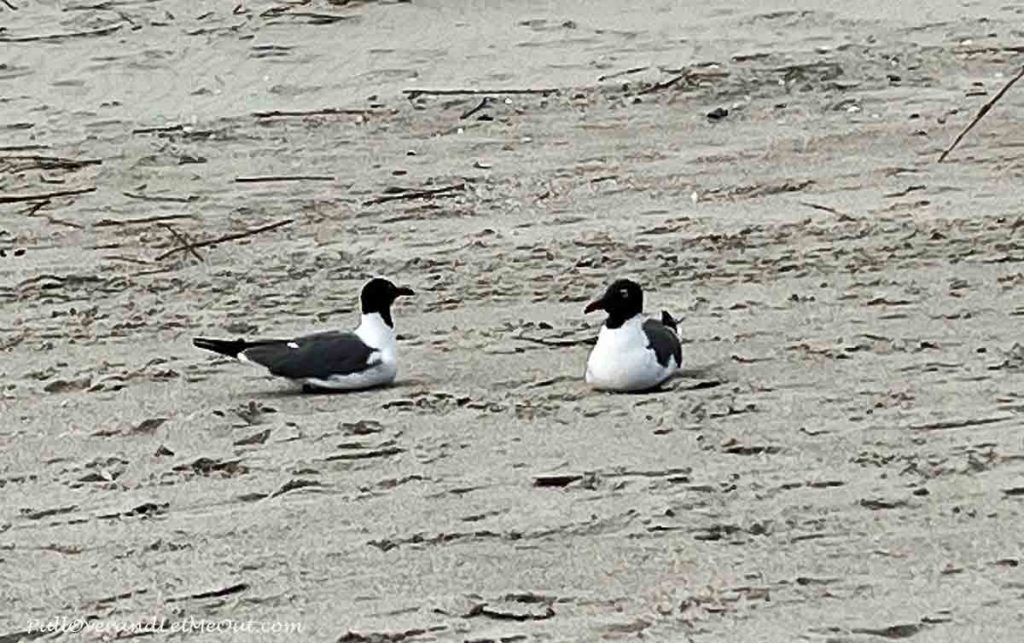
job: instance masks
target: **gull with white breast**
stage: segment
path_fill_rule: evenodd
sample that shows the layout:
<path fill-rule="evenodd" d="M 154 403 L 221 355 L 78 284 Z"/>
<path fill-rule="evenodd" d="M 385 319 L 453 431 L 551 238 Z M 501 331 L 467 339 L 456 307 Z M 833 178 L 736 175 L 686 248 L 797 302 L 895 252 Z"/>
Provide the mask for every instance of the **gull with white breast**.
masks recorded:
<path fill-rule="evenodd" d="M 661 320 L 646 318 L 643 314 L 643 291 L 639 284 L 627 279 L 620 279 L 610 285 L 602 297 L 585 306 L 585 313 L 601 310 L 607 311 L 607 318 L 599 333 L 598 340 L 588 359 L 585 377 L 586 382 L 595 389 L 622 392 L 637 392 L 655 389 L 674 375 L 681 366 L 681 345 L 676 320 L 667 312 L 663 310 Z"/>

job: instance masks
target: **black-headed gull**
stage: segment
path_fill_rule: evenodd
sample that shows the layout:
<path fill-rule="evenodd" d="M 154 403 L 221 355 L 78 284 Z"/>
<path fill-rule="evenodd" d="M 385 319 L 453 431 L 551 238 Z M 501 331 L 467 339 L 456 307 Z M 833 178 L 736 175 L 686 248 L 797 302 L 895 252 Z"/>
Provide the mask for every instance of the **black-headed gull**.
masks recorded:
<path fill-rule="evenodd" d="M 303 384 L 305 390 L 356 390 L 391 384 L 397 375 L 397 347 L 391 306 L 398 297 L 414 295 L 411 289 L 397 286 L 387 279 L 373 278 L 361 290 L 361 322 L 354 332 L 330 331 L 288 339 L 242 340 L 196 338 L 192 341 L 196 347 L 265 367 L 273 375 Z"/>
<path fill-rule="evenodd" d="M 674 375 L 681 366 L 681 346 L 676 322 L 669 313 L 663 311 L 661 320 L 650 319 L 643 316 L 643 290 L 636 282 L 621 278 L 610 285 L 602 297 L 585 306 L 585 314 L 599 309 L 606 311 L 608 316 L 599 333 L 598 340 L 588 359 L 585 377 L 586 382 L 596 389 L 612 391 L 635 392 L 654 389 Z"/>

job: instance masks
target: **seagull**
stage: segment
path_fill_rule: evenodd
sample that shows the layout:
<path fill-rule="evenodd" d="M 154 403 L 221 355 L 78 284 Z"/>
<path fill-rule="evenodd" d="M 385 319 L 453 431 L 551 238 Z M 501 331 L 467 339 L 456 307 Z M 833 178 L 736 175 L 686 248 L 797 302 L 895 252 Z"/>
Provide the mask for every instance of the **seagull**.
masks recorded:
<path fill-rule="evenodd" d="M 414 295 L 412 289 L 397 286 L 387 279 L 373 277 L 361 290 L 361 322 L 354 332 L 330 331 L 288 339 L 271 339 L 254 341 L 194 338 L 193 343 L 196 347 L 267 368 L 271 374 L 302 384 L 305 392 L 328 390 L 356 390 L 391 384 L 397 375 L 397 349 L 391 306 L 398 297 Z"/>
<path fill-rule="evenodd" d="M 661 321 L 643 317 L 643 290 L 636 282 L 621 278 L 610 285 L 602 297 L 587 305 L 584 312 L 589 313 L 598 310 L 606 311 L 608 316 L 599 333 L 597 342 L 589 357 L 584 380 L 595 389 L 624 392 L 637 392 L 655 389 L 675 374 L 681 366 L 681 347 L 676 320 L 667 312 L 663 310 Z"/>

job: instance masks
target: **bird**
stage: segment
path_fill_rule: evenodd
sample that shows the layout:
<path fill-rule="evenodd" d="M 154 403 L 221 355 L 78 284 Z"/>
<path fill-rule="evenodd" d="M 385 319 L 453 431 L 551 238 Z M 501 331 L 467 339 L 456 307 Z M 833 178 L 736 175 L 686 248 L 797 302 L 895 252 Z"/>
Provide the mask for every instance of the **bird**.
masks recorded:
<path fill-rule="evenodd" d="M 289 339 L 231 340 L 196 337 L 192 340 L 195 347 L 265 367 L 273 375 L 301 384 L 305 392 L 358 390 L 387 385 L 393 382 L 397 374 L 397 346 L 391 307 L 397 298 L 414 295 L 413 289 L 397 286 L 387 279 L 376 277 L 365 283 L 360 293 L 361 321 L 353 332 L 329 331 Z"/>
<path fill-rule="evenodd" d="M 681 344 L 678 332 L 678 323 L 667 311 L 663 311 L 660 321 L 643 316 L 643 291 L 640 285 L 628 279 L 620 279 L 613 282 L 600 298 L 588 304 L 584 310 L 585 315 L 600 309 L 607 312 L 607 318 L 599 333 L 597 341 L 588 358 L 585 375 L 585 382 L 595 389 L 620 392 L 641 392 L 656 389 L 678 371 L 682 363 Z"/>

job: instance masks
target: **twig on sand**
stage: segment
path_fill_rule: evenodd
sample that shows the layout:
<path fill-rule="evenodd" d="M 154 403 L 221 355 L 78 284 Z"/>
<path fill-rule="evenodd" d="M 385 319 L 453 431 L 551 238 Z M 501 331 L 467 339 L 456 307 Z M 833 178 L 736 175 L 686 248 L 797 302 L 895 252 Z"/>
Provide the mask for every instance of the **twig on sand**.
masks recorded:
<path fill-rule="evenodd" d="M 114 25 L 87 31 L 41 35 L 19 36 L 4 36 L 0 35 L 0 42 L 22 42 L 45 41 L 55 41 L 72 38 L 108 35 L 119 30 L 123 27 L 123 23 L 119 23 Z"/>
<path fill-rule="evenodd" d="M 649 94 L 669 88 L 686 79 L 690 76 L 690 71 L 688 70 L 670 78 L 667 80 L 653 85 L 640 91 L 639 94 Z"/>
<path fill-rule="evenodd" d="M 234 182 L 241 183 L 274 182 L 305 181 L 334 181 L 335 177 L 331 176 L 315 175 L 299 175 L 285 176 L 266 176 L 244 177 L 236 177 Z"/>
<path fill-rule="evenodd" d="M 143 265 L 149 265 L 151 262 L 147 259 L 132 257 L 121 255 L 107 255 L 103 257 L 108 260 L 115 261 L 119 261 L 136 264 Z"/>
<path fill-rule="evenodd" d="M 4 2 L 2 3 L 7 6 L 10 10 L 15 11 L 17 10 L 17 7 L 15 6 L 8 0 L 0 0 L 0 1 Z"/>
<path fill-rule="evenodd" d="M 310 0 L 301 0 L 289 4 L 273 6 L 260 13 L 260 17 L 269 18 L 285 17 L 308 18 L 311 24 L 329 24 L 341 21 L 354 19 L 354 16 L 318 12 L 300 11 L 293 11 L 297 7 L 306 6 L 310 4 Z"/>
<path fill-rule="evenodd" d="M 294 219 L 287 219 L 256 228 L 211 239 L 189 244 L 184 247 L 178 247 L 163 253 L 155 258 L 154 261 L 159 261 L 182 251 L 189 251 L 200 248 L 215 245 L 223 242 L 235 240 L 252 236 L 284 226 L 293 223 Z"/>
<path fill-rule="evenodd" d="M 112 0 L 103 0 L 95 4 L 88 4 L 70 5 L 63 8 L 62 11 L 66 12 L 79 11 L 110 10 L 111 8 Z"/>
<path fill-rule="evenodd" d="M 537 338 L 525 336 L 518 336 L 513 339 L 525 341 L 545 346 L 561 348 L 584 345 L 592 345 L 596 343 L 597 339 L 592 337 L 576 339 L 564 339 L 566 340 Z"/>
<path fill-rule="evenodd" d="M 549 88 L 529 88 L 483 89 L 468 88 L 464 89 L 408 89 L 402 91 L 410 100 L 422 95 L 499 95 L 532 94 L 546 95 L 559 92 L 557 89 Z"/>
<path fill-rule="evenodd" d="M 0 204 L 30 201 L 47 200 L 58 197 L 71 196 L 93 192 L 96 190 L 96 187 L 83 188 L 68 190 L 56 191 L 45 193 L 21 195 L 0 195 Z"/>
<path fill-rule="evenodd" d="M 372 110 L 360 109 L 326 108 L 321 109 L 303 110 L 275 110 L 254 112 L 253 116 L 257 118 L 298 117 L 321 115 L 366 115 L 372 113 Z"/>
<path fill-rule="evenodd" d="M 42 216 L 50 223 L 55 225 L 59 225 L 76 229 L 80 230 L 84 229 L 84 226 L 70 221 L 68 221 L 43 213 Z"/>
<path fill-rule="evenodd" d="M 170 597 L 165 600 L 169 603 L 178 602 L 193 599 L 200 599 L 217 598 L 228 595 L 245 591 L 249 589 L 249 584 L 245 583 L 238 583 L 228 587 L 176 597 Z"/>
<path fill-rule="evenodd" d="M 86 166 L 103 164 L 101 159 L 83 159 L 81 160 L 50 156 L 17 154 L 0 156 L 0 161 L 11 162 L 19 162 L 25 164 L 20 170 L 27 169 L 64 169 L 69 171 L 73 171 Z"/>
<path fill-rule="evenodd" d="M 946 158 L 961 141 L 972 128 L 977 124 L 1014 84 L 1024 76 L 1024 66 L 1020 71 L 1006 83 L 996 95 L 981 108 L 969 124 L 959 134 L 949 146 L 942 153 L 938 158 L 938 162 L 943 162 Z"/>
<path fill-rule="evenodd" d="M 466 186 L 465 182 L 433 189 L 406 191 L 394 194 L 388 194 L 364 201 L 363 206 L 374 205 L 391 201 L 406 200 L 412 200 L 424 198 L 433 198 L 464 190 Z"/>
<path fill-rule="evenodd" d="M 955 53 L 962 54 L 995 53 L 1013 52 L 1014 53 L 1024 53 L 1024 45 L 1012 45 L 1008 46 L 994 46 L 966 47 L 962 47 L 955 49 Z"/>
<path fill-rule="evenodd" d="M 85 226 L 73 222 L 60 219 L 44 212 L 40 215 L 51 224 L 69 227 L 75 229 L 82 230 Z M 32 204 L 21 213 L 23 216 L 34 217 L 41 210 L 52 203 L 48 200 L 42 200 Z"/>
<path fill-rule="evenodd" d="M 799 201 L 799 204 L 817 210 L 828 212 L 837 216 L 844 221 L 849 220 L 851 221 L 857 218 L 830 206 L 815 203 L 807 201 Z"/>
<path fill-rule="evenodd" d="M 198 260 L 203 262 L 203 257 L 198 253 L 193 244 L 174 228 L 170 225 L 165 223 L 157 224 L 169 231 L 178 242 L 182 244 L 182 249 L 186 250 Z"/>
<path fill-rule="evenodd" d="M 22 214 L 29 217 L 33 216 L 41 209 L 49 205 L 50 201 L 48 200 L 41 200 L 28 207 Z"/>
<path fill-rule="evenodd" d="M 261 12 L 259 17 L 272 17 L 286 13 L 290 11 L 296 6 L 303 6 L 308 5 L 310 0 L 299 0 L 301 1 L 290 4 L 280 5 L 273 6 Z"/>
<path fill-rule="evenodd" d="M 477 105 L 464 112 L 460 117 L 460 120 L 465 120 L 491 105 L 493 101 L 489 96 L 484 96 Z"/>
<path fill-rule="evenodd" d="M 311 12 L 300 12 L 288 11 L 277 15 L 287 17 L 308 18 L 310 23 L 316 25 L 329 24 L 352 19 L 352 16 Z"/>
<path fill-rule="evenodd" d="M 25 145 L 0 145 L 0 152 L 24 151 L 49 149 L 50 145 L 38 144 L 27 144 Z"/>
<path fill-rule="evenodd" d="M 141 134 L 156 133 L 180 131 L 184 129 L 184 125 L 180 124 L 173 124 L 175 125 L 158 126 L 137 128 L 132 130 L 132 134 Z"/>
<path fill-rule="evenodd" d="M 94 227 L 105 227 L 124 226 L 153 223 L 171 220 L 190 219 L 194 216 L 187 214 L 172 214 L 170 215 L 159 215 L 146 217 L 116 220 L 117 219 L 104 219 L 94 224 Z"/>
<path fill-rule="evenodd" d="M 640 67 L 634 67 L 621 71 L 599 76 L 597 80 L 600 82 L 645 71 L 650 68 L 647 66 L 642 66 Z"/>
<path fill-rule="evenodd" d="M 190 195 L 182 197 L 162 195 L 150 195 L 125 191 L 121 194 L 129 198 L 155 202 L 189 203 L 197 200 L 200 198 L 195 195 Z"/>

